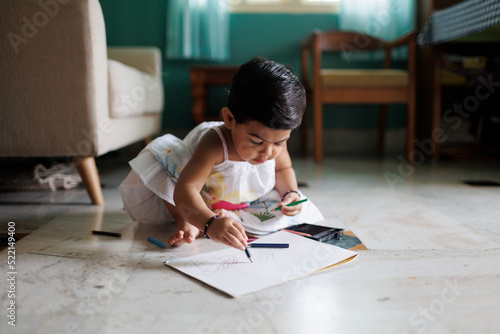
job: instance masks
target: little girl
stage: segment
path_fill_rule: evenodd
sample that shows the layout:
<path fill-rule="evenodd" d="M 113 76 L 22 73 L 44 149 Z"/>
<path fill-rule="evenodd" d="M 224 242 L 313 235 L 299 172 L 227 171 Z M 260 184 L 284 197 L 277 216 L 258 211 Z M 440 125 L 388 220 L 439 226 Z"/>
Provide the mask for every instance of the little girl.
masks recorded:
<path fill-rule="evenodd" d="M 301 199 L 295 174 L 287 148 L 287 142 L 293 129 L 299 127 L 305 108 L 305 91 L 298 79 L 284 66 L 262 58 L 255 58 L 241 66 L 233 78 L 227 104 L 222 110 L 223 122 L 206 122 L 197 126 L 182 140 L 168 134 L 154 140 L 130 163 L 132 170 L 120 187 L 125 208 L 133 219 L 142 222 L 164 222 L 175 219 L 178 230 L 168 238 L 168 244 L 176 246 L 185 243 L 191 243 L 201 232 L 206 237 L 241 250 L 246 247 L 248 238 L 245 231 L 256 235 L 272 232 L 284 227 L 306 221 L 311 224 L 324 218 L 310 201 L 294 206 L 285 205 Z M 257 214 L 251 212 L 252 206 L 262 208 L 263 204 L 265 212 Z M 268 209 L 272 202 L 282 208 L 278 211 Z"/>

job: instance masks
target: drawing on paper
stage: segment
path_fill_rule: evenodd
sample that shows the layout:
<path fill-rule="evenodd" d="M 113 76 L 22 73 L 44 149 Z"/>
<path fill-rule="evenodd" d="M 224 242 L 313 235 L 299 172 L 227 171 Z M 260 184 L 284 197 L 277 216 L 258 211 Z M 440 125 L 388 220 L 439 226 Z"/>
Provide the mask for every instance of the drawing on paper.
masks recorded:
<path fill-rule="evenodd" d="M 267 204 L 275 203 L 274 202 L 263 200 L 258 200 L 250 203 L 250 208 L 255 209 L 264 209 L 265 211 L 251 213 L 256 217 L 262 222 L 276 217 L 269 209 L 270 205 Z"/>
<path fill-rule="evenodd" d="M 258 252 L 254 252 L 255 255 L 252 257 L 254 257 L 256 262 L 261 263 L 266 263 L 271 262 L 275 264 L 279 264 L 280 263 L 280 259 L 278 259 L 275 255 L 273 249 L 268 249 L 270 250 L 262 250 Z"/>
<path fill-rule="evenodd" d="M 355 257 L 355 252 L 319 242 L 290 233 L 282 231 L 260 238 L 259 242 L 275 243 L 282 242 L 289 243 L 290 247 L 286 249 L 260 249 L 256 248 L 252 250 L 253 264 L 248 260 L 244 252 L 230 247 L 210 252 L 167 261 L 167 265 L 201 281 L 232 296 L 238 296 L 259 290 L 316 272 Z"/>
<path fill-rule="evenodd" d="M 216 257 L 199 261 L 191 260 L 192 263 L 201 270 L 205 272 L 218 272 L 222 271 L 227 270 L 235 266 L 238 262 L 237 258 L 231 255 L 226 255 L 224 256 Z"/>

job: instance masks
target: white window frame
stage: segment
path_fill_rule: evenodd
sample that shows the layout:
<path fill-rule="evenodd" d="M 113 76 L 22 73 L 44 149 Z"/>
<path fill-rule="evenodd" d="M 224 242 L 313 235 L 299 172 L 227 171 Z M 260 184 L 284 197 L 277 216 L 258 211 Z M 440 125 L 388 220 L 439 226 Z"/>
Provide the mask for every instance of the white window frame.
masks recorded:
<path fill-rule="evenodd" d="M 338 13 L 340 10 L 340 0 L 334 0 L 334 2 L 326 3 L 320 0 L 276 0 L 272 1 L 266 0 L 229 0 L 230 11 L 233 13 L 293 13 L 297 14 L 308 13 Z"/>

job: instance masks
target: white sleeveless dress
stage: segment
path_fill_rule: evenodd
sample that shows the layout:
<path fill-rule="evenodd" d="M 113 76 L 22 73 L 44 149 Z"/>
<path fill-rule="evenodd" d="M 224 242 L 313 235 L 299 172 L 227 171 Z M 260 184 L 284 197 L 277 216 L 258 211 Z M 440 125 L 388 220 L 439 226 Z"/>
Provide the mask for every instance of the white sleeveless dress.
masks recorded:
<path fill-rule="evenodd" d="M 248 208 L 237 210 L 226 210 L 230 215 L 241 223 L 250 234 L 266 234 L 291 225 L 303 222 L 313 223 L 324 219 L 318 209 L 309 201 L 305 202 L 301 213 L 292 217 L 286 216 L 279 212 L 273 210 L 281 200 L 279 193 L 274 189 L 275 183 L 275 160 L 269 160 L 262 164 L 253 165 L 245 161 L 233 161 L 228 159 L 227 146 L 219 127 L 223 122 L 204 122 L 196 127 L 182 140 L 170 134 L 165 135 L 154 140 L 134 159 L 129 162 L 132 170 L 120 186 L 120 190 L 125 209 L 132 219 L 145 223 L 151 222 L 155 223 L 166 222 L 173 219 L 163 202 L 164 200 L 174 205 L 173 195 L 176 182 L 183 168 L 192 156 L 202 137 L 209 131 L 214 130 L 219 134 L 224 150 L 224 161 L 213 168 L 201 192 L 202 197 L 209 208 L 217 207 L 222 203 L 226 202 L 238 205 L 244 203 Z"/>

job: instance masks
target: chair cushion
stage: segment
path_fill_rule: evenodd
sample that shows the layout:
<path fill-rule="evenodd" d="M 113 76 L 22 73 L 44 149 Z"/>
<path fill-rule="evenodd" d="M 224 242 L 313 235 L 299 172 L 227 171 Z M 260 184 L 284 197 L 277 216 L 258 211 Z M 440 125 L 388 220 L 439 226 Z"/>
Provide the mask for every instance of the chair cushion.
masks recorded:
<path fill-rule="evenodd" d="M 366 69 L 359 70 L 355 69 L 351 70 L 331 69 L 322 69 L 320 73 L 323 85 L 327 86 L 348 87 L 375 87 L 388 86 L 392 87 L 399 86 L 399 87 L 408 85 L 409 79 L 407 71 L 401 70 L 380 70 Z"/>
<path fill-rule="evenodd" d="M 115 118 L 123 118 L 140 115 L 146 113 L 161 113 L 163 106 L 163 86 L 160 79 L 149 74 L 136 69 L 114 60 L 108 59 L 108 78 L 109 100 L 110 117 Z"/>

